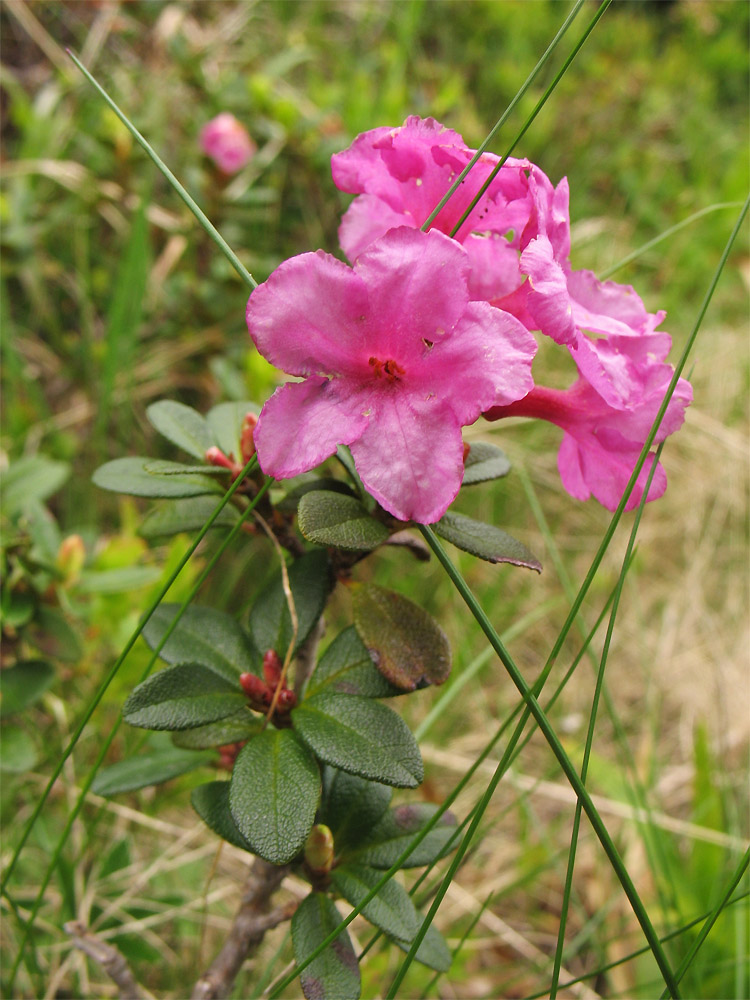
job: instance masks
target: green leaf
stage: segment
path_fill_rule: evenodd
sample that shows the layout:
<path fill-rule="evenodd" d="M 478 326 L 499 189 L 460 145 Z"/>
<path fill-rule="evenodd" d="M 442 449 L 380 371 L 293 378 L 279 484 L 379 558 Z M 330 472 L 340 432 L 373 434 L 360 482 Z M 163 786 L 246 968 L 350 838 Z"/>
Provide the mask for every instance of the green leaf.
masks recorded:
<path fill-rule="evenodd" d="M 175 664 L 190 662 L 199 663 L 231 682 L 238 684 L 240 673 L 251 672 L 261 676 L 261 656 L 249 637 L 232 616 L 209 607 L 189 605 L 159 654 L 165 662 Z M 156 649 L 181 606 L 167 603 L 159 605 L 141 633 L 151 649 Z"/>
<path fill-rule="evenodd" d="M 246 740 L 262 730 L 264 723 L 262 719 L 243 708 L 240 712 L 221 720 L 192 729 L 175 731 L 172 735 L 172 741 L 175 746 L 187 749 L 202 749 L 218 747 Z"/>
<path fill-rule="evenodd" d="M 177 499 L 149 512 L 139 529 L 139 534 L 147 540 L 151 540 L 184 532 L 194 532 L 200 530 L 216 508 L 216 500 L 211 497 L 198 497 Z M 213 528 L 224 527 L 233 527 L 239 519 L 239 511 L 232 504 L 227 504 L 213 524 Z"/>
<path fill-rule="evenodd" d="M 358 1000 L 361 994 L 361 980 L 358 962 L 346 928 L 344 928 L 325 950 L 300 973 L 300 981 L 304 995 L 309 1000 Z M 333 901 L 323 893 L 313 892 L 302 901 L 292 917 L 291 929 L 295 960 L 299 965 L 340 924 L 341 918 Z"/>
<path fill-rule="evenodd" d="M 319 759 L 333 766 L 368 779 L 399 787 L 416 787 L 423 779 L 423 766 L 419 750 L 412 734 L 400 716 L 378 702 L 363 697 L 323 693 L 303 701 L 291 714 L 294 728 Z"/>
<path fill-rule="evenodd" d="M 35 743 L 31 736 L 22 728 L 5 724 L 0 729 L 0 771 L 11 773 L 23 773 L 34 767 L 38 759 L 38 755 Z"/>
<path fill-rule="evenodd" d="M 238 829 L 230 810 L 229 801 L 230 781 L 213 781 L 194 788 L 191 793 L 191 804 L 205 824 L 220 837 L 235 846 L 243 850 L 252 851 L 251 846 Z"/>
<path fill-rule="evenodd" d="M 389 682 L 406 691 L 432 684 L 441 684 L 449 677 L 451 662 L 450 647 L 446 636 L 435 620 L 424 610 L 401 595 L 372 584 L 356 584 L 352 589 L 354 623 L 377 668 Z"/>
<path fill-rule="evenodd" d="M 259 408 L 255 403 L 244 401 L 231 401 L 218 404 L 208 412 L 206 419 L 215 443 L 223 452 L 227 456 L 233 455 L 236 461 L 240 461 L 240 442 L 243 420 L 248 413 L 259 414 Z"/>
<path fill-rule="evenodd" d="M 162 783 L 214 761 L 216 757 L 211 753 L 198 753 L 172 747 L 128 758 L 101 769 L 97 774 L 92 785 L 92 792 L 104 796 L 111 796 Z"/>
<path fill-rule="evenodd" d="M 162 577 L 162 569 L 157 566 L 125 566 L 102 571 L 90 570 L 83 572 L 76 586 L 81 593 L 102 594 L 120 593 L 133 591 L 151 585 Z"/>
<path fill-rule="evenodd" d="M 492 563 L 509 563 L 541 572 L 542 565 L 523 544 L 495 526 L 449 511 L 433 526 L 436 533 L 459 548 Z"/>
<path fill-rule="evenodd" d="M 370 551 L 388 539 L 390 533 L 384 524 L 372 517 L 356 498 L 328 490 L 316 490 L 305 494 L 300 500 L 298 510 L 298 526 L 304 537 L 316 544 L 336 547 L 348 550 Z"/>
<path fill-rule="evenodd" d="M 369 652 L 362 642 L 354 626 L 350 626 L 338 635 L 327 649 L 318 663 L 307 687 L 306 696 L 311 696 L 325 690 L 332 693 L 348 694 L 374 698 L 381 698 L 404 694 L 403 690 L 389 683 L 375 666 Z"/>
<path fill-rule="evenodd" d="M 511 463 L 503 451 L 495 445 L 483 442 L 471 443 L 470 451 L 465 461 L 465 468 L 462 485 L 465 486 L 504 477 L 508 474 L 511 468 Z"/>
<path fill-rule="evenodd" d="M 329 827 L 334 837 L 337 853 L 341 853 L 347 844 L 356 844 L 363 839 L 369 839 L 369 835 L 389 806 L 393 794 L 390 786 L 368 780 L 331 767 L 325 767 L 323 784 L 324 788 L 321 809 L 322 821 Z"/>
<path fill-rule="evenodd" d="M 154 730 L 173 730 L 190 729 L 234 715 L 248 701 L 240 690 L 238 683 L 231 683 L 210 669 L 197 663 L 188 663 L 175 666 L 159 672 L 138 685 L 123 706 L 123 717 L 131 725 Z"/>
<path fill-rule="evenodd" d="M 332 587 L 332 576 L 327 554 L 322 550 L 314 550 L 289 564 L 288 575 L 299 626 L 295 649 L 302 644 L 321 615 Z M 254 642 L 262 654 L 273 648 L 283 659 L 287 651 L 292 635 L 291 620 L 279 570 L 263 590 L 251 609 L 249 623 Z"/>
<path fill-rule="evenodd" d="M 308 493 L 315 491 L 327 491 L 350 497 L 353 496 L 351 489 L 346 483 L 331 477 L 319 477 L 312 475 L 307 478 L 303 478 L 290 490 L 274 505 L 278 509 L 286 512 L 293 513 L 297 511 L 300 499 Z"/>
<path fill-rule="evenodd" d="M 452 955 L 444 939 L 433 923 L 431 923 L 414 957 L 419 962 L 438 972 L 447 972 L 450 968 L 452 960 Z M 411 941 L 392 937 L 393 942 L 401 949 L 406 952 L 410 949 Z M 421 924 L 422 915 L 418 913 L 418 920 Z"/>
<path fill-rule="evenodd" d="M 267 729 L 248 742 L 238 755 L 232 775 L 230 791 L 230 808 L 238 828 L 256 854 L 273 864 L 285 864 L 292 860 L 301 850 L 313 824 L 320 797 L 321 783 L 319 768 L 312 754 L 290 729 Z"/>
<path fill-rule="evenodd" d="M 229 470 L 223 467 L 208 465 L 192 465 L 168 460 L 154 459 L 145 461 L 144 467 L 145 471 L 152 475 L 160 475 L 169 476 L 189 474 L 204 474 L 210 476 L 225 477 L 229 475 Z"/>
<path fill-rule="evenodd" d="M 406 941 L 412 941 L 418 929 L 417 914 L 411 898 L 399 883 L 392 879 L 381 888 L 376 896 L 361 909 L 364 917 L 391 937 Z M 372 890 L 382 877 L 382 873 L 363 865 L 345 864 L 333 869 L 331 873 L 331 881 L 337 891 L 353 906 L 358 906 L 368 893 Z"/>
<path fill-rule="evenodd" d="M 386 812 L 377 824 L 371 827 L 366 842 L 356 849 L 356 860 L 379 869 L 388 869 L 393 865 L 415 836 L 435 814 L 438 807 L 430 803 L 401 804 Z M 402 864 L 402 868 L 426 866 L 441 857 L 456 829 L 456 818 L 451 812 L 445 812 L 438 822 Z"/>
<path fill-rule="evenodd" d="M 146 410 L 146 415 L 153 427 L 162 435 L 178 447 L 197 458 L 204 459 L 206 451 L 214 445 L 214 436 L 207 422 L 197 411 L 181 403 L 169 400 L 163 400 L 152 404 Z"/>
<path fill-rule="evenodd" d="M 54 681 L 56 672 L 50 663 L 40 660 L 25 660 L 0 671 L 0 717 L 5 717 L 24 708 L 38 700 Z"/>
<path fill-rule="evenodd" d="M 70 464 L 53 460 L 41 455 L 23 457 L 15 461 L 3 473 L 0 489 L 0 498 L 4 515 L 9 518 L 16 516 L 32 501 L 44 501 L 57 492 L 70 475 L 71 469 Z"/>
<path fill-rule="evenodd" d="M 147 472 L 146 466 L 152 459 L 140 457 L 126 457 L 113 460 L 99 467 L 91 477 L 94 484 L 104 489 L 129 495 L 157 498 L 174 498 L 223 493 L 222 486 L 209 476 L 200 474 L 158 475 Z"/>
<path fill-rule="evenodd" d="M 3 596 L 1 615 L 2 624 L 4 628 L 21 629 L 31 621 L 37 608 L 37 600 L 35 594 L 26 590 L 18 590 L 9 592 L 7 590 Z"/>

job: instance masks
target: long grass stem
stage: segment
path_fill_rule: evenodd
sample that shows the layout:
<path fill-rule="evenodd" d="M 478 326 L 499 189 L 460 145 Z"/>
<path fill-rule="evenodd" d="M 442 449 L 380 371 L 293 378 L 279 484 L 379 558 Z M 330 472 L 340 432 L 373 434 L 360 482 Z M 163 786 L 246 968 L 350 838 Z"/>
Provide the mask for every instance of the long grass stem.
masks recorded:
<path fill-rule="evenodd" d="M 489 147 L 494 137 L 504 124 L 547 62 L 579 12 L 585 0 L 578 0 L 541 57 L 506 109 L 485 138 L 467 164 L 458 175 L 447 191 L 426 219 L 421 228 L 427 231 L 445 206 L 458 189 L 470 171 Z"/>
<path fill-rule="evenodd" d="M 198 222 L 227 258 L 242 279 L 251 290 L 258 286 L 256 281 L 195 201 L 147 141 L 103 88 L 70 49 L 66 49 L 67 53 L 75 64 L 146 153 L 195 217 Z"/>

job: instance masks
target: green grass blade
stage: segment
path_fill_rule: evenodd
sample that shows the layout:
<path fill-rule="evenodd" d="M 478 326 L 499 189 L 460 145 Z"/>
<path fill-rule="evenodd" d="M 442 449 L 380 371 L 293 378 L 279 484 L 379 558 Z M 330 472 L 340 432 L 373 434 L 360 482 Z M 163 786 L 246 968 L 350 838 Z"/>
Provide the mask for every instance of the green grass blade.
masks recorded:
<path fill-rule="evenodd" d="M 707 215 L 717 211 L 732 208 L 742 208 L 742 202 L 734 201 L 713 204 L 694 213 L 660 233 L 659 235 L 643 244 L 616 263 L 603 271 L 599 276 L 602 281 L 606 280 L 617 271 L 635 260 L 663 241 Z"/>
<path fill-rule="evenodd" d="M 646 945 L 626 955 L 575 978 L 567 980 L 560 984 L 560 989 L 566 989 L 590 979 L 598 979 L 606 973 L 648 953 L 650 947 Z M 660 937 L 661 944 L 665 944 L 678 938 L 711 916 L 711 912 L 705 912 L 679 927 Z M 748 899 L 750 895 L 750 890 L 728 900 L 726 906 L 728 907 Z M 547 989 L 538 993 L 526 996 L 523 1000 L 541 1000 L 549 995 Z"/>
<path fill-rule="evenodd" d="M 451 232 L 451 237 L 455 235 L 479 202 L 506 161 L 538 115 L 598 22 L 613 0 L 603 0 L 599 8 L 580 39 L 542 96 L 511 144 L 508 148 L 473 199 Z"/>
<path fill-rule="evenodd" d="M 748 848 L 739 863 L 717 905 L 709 916 L 696 939 L 677 969 L 676 976 L 679 982 L 691 964 L 714 925 L 716 921 L 728 904 L 732 894 L 750 865 L 750 848 Z M 659 1000 L 664 1000 L 664 993 Z"/>
<path fill-rule="evenodd" d="M 245 283 L 252 289 L 258 286 L 256 281 L 208 218 L 147 141 L 72 51 L 67 49 L 67 53 L 75 64 L 146 153 L 195 217 L 198 222 L 225 255 Z"/>
<path fill-rule="evenodd" d="M 622 565 L 615 588 L 613 600 L 596 678 L 580 774 L 581 782 L 586 783 L 599 705 L 603 689 L 605 672 L 617 614 L 627 571 L 634 551 L 635 541 L 649 491 L 653 480 L 664 443 L 659 445 L 638 507 L 628 541 Z M 558 988 L 573 879 L 582 812 L 580 799 L 576 804 L 562 901 L 557 943 L 554 956 L 552 981 L 550 989 L 550 1000 L 555 1000 Z"/>
<path fill-rule="evenodd" d="M 420 530 L 474 617 L 498 655 L 542 732 L 565 775 L 575 791 L 592 826 L 629 900 L 654 955 L 656 961 L 672 996 L 678 999 L 679 991 L 674 976 L 640 897 L 599 813 L 546 716 L 511 656 L 505 648 L 483 609 L 429 526 L 421 525 Z"/>
<path fill-rule="evenodd" d="M 488 148 L 495 135 L 503 125 L 545 65 L 582 7 L 585 0 L 578 0 L 548 47 L 539 60 L 506 109 L 480 145 L 469 162 L 463 169 L 422 225 L 422 230 L 427 231 L 437 216 L 453 195 L 481 156 Z"/>

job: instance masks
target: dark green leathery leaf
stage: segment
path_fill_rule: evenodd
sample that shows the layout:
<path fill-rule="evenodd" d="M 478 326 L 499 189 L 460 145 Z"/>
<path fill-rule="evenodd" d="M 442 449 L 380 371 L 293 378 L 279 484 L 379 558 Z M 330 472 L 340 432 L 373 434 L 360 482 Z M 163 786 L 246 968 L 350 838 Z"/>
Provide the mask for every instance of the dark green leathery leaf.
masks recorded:
<path fill-rule="evenodd" d="M 316 490 L 306 493 L 300 500 L 298 510 L 298 525 L 301 532 L 309 541 L 322 545 L 357 551 L 370 551 L 388 539 L 389 532 L 385 525 L 371 516 L 361 502 L 354 497 L 328 490 Z"/>
<path fill-rule="evenodd" d="M 252 850 L 251 846 L 238 829 L 230 810 L 229 801 L 230 781 L 213 781 L 197 787 L 192 790 L 191 797 L 191 804 L 201 818 L 218 836 L 237 847 L 248 851 Z"/>
<path fill-rule="evenodd" d="M 361 982 L 358 962 L 346 928 L 344 928 L 328 947 L 299 974 L 304 996 L 309 1000 L 358 1000 L 361 990 Z M 299 965 L 340 924 L 341 918 L 333 901 L 323 893 L 313 892 L 301 902 L 292 919 L 291 928 L 295 960 Z"/>
<path fill-rule="evenodd" d="M 321 782 L 320 771 L 313 755 L 292 730 L 269 728 L 250 740 L 238 755 L 232 775 L 229 797 L 231 813 L 238 828 L 256 854 L 273 864 L 286 864 L 300 852 L 311 829 L 320 798 Z"/>
<path fill-rule="evenodd" d="M 420 607 L 401 595 L 373 584 L 358 584 L 351 587 L 354 623 L 365 646 L 369 651 L 377 668 L 389 682 L 406 691 L 432 684 L 441 684 L 449 677 L 451 658 L 447 637 L 436 621 Z"/>
<path fill-rule="evenodd" d="M 323 693 L 303 701 L 292 713 L 292 721 L 296 731 L 319 759 L 340 769 L 380 782 L 398 787 L 416 787 L 423 779 L 423 766 L 419 750 L 412 734 L 400 716 L 378 702 L 362 697 Z"/>
<path fill-rule="evenodd" d="M 323 820 L 331 829 L 335 838 L 337 850 L 341 851 L 349 844 L 355 845 L 366 839 L 388 808 L 392 797 L 392 787 L 360 777 L 332 767 L 325 767 L 323 779 L 323 797 L 321 805 L 321 813 Z"/>
<path fill-rule="evenodd" d="M 382 886 L 375 897 L 368 902 L 362 909 L 363 916 L 390 936 L 405 941 L 412 941 L 418 929 L 417 914 L 410 896 L 395 879 L 391 879 Z M 331 871 L 331 881 L 337 891 L 353 906 L 358 906 L 381 879 L 383 873 L 365 865 L 351 864 L 344 864 Z"/>
<path fill-rule="evenodd" d="M 159 653 L 160 657 L 168 663 L 177 664 L 190 661 L 200 663 L 230 681 L 239 683 L 239 677 L 242 673 L 251 672 L 261 675 L 261 655 L 234 617 L 209 607 L 200 605 L 189 605 L 184 611 L 178 623 Z M 160 604 L 143 629 L 143 636 L 151 649 L 156 649 L 182 606 L 176 604 Z"/>
<path fill-rule="evenodd" d="M 143 728 L 158 730 L 191 729 L 235 714 L 248 702 L 237 683 L 232 683 L 201 664 L 187 663 L 168 668 L 150 677 L 137 686 L 123 706 L 123 717 L 129 724 Z"/>
<path fill-rule="evenodd" d="M 213 434 L 204 417 L 190 407 L 172 400 L 163 400 L 154 403 L 147 407 L 146 414 L 153 427 L 161 434 L 178 447 L 197 458 L 203 459 L 207 450 L 214 444 Z"/>
<path fill-rule="evenodd" d="M 130 757 L 99 770 L 92 785 L 92 792 L 104 796 L 110 796 L 132 791 L 162 783 L 215 761 L 216 757 L 214 753 L 197 753 L 175 747 L 168 747 L 148 753 Z"/>
<path fill-rule="evenodd" d="M 365 841 L 356 847 L 356 860 L 376 868 L 387 869 L 394 864 L 418 833 L 436 813 L 438 807 L 431 803 L 418 802 L 401 804 L 385 812 L 378 822 L 372 826 Z M 434 826 L 401 864 L 403 868 L 424 866 L 436 860 L 444 853 L 456 830 L 456 818 L 451 812 L 445 812 Z"/>
<path fill-rule="evenodd" d="M 470 449 L 464 463 L 465 467 L 462 485 L 467 486 L 507 476 L 511 468 L 511 463 L 503 451 L 495 445 L 483 442 L 475 442 L 470 445 Z"/>
<path fill-rule="evenodd" d="M 204 494 L 222 494 L 224 490 L 220 482 L 203 473 L 156 474 L 148 471 L 147 466 L 152 463 L 152 459 L 141 457 L 125 457 L 110 461 L 96 469 L 92 477 L 94 484 L 104 489 L 128 495 L 156 498 L 173 498 L 197 496 Z"/>
<path fill-rule="evenodd" d="M 519 541 L 495 526 L 449 511 L 434 526 L 435 533 L 463 550 L 492 563 L 509 563 L 541 572 L 542 565 L 531 552 Z"/>
<path fill-rule="evenodd" d="M 381 698 L 404 694 L 403 690 L 391 684 L 376 668 L 369 652 L 362 642 L 355 627 L 350 626 L 339 634 L 327 649 L 319 661 L 310 679 L 306 692 L 306 696 L 311 696 L 324 690 L 341 694 L 361 695 L 367 697 Z"/>

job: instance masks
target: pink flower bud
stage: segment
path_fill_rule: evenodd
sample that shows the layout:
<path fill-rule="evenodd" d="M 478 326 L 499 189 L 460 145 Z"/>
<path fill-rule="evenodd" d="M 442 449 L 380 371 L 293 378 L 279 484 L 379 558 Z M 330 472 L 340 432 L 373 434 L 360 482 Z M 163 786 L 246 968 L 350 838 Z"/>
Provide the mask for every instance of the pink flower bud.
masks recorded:
<path fill-rule="evenodd" d="M 277 653 L 271 649 L 264 654 L 263 661 L 263 671 L 264 677 L 268 686 L 273 689 L 278 685 L 281 675 L 282 663 Z"/>
<path fill-rule="evenodd" d="M 240 679 L 240 684 L 243 690 L 250 700 L 257 704 L 270 704 L 271 696 L 271 692 L 265 682 L 255 675 L 249 672 L 241 674 Z"/>
<path fill-rule="evenodd" d="M 241 434 L 240 447 L 243 463 L 246 464 L 255 453 L 254 430 L 258 422 L 258 416 L 252 413 L 247 413 L 243 421 Z"/>
<path fill-rule="evenodd" d="M 220 114 L 205 125 L 200 134 L 200 147 L 214 162 L 221 172 L 227 175 L 235 173 L 244 167 L 253 157 L 257 148 L 244 126 L 231 113 L 225 112 Z"/>
<path fill-rule="evenodd" d="M 296 694 L 286 687 L 280 691 L 277 703 L 277 712 L 280 714 L 285 714 L 292 710 L 296 705 Z"/>

